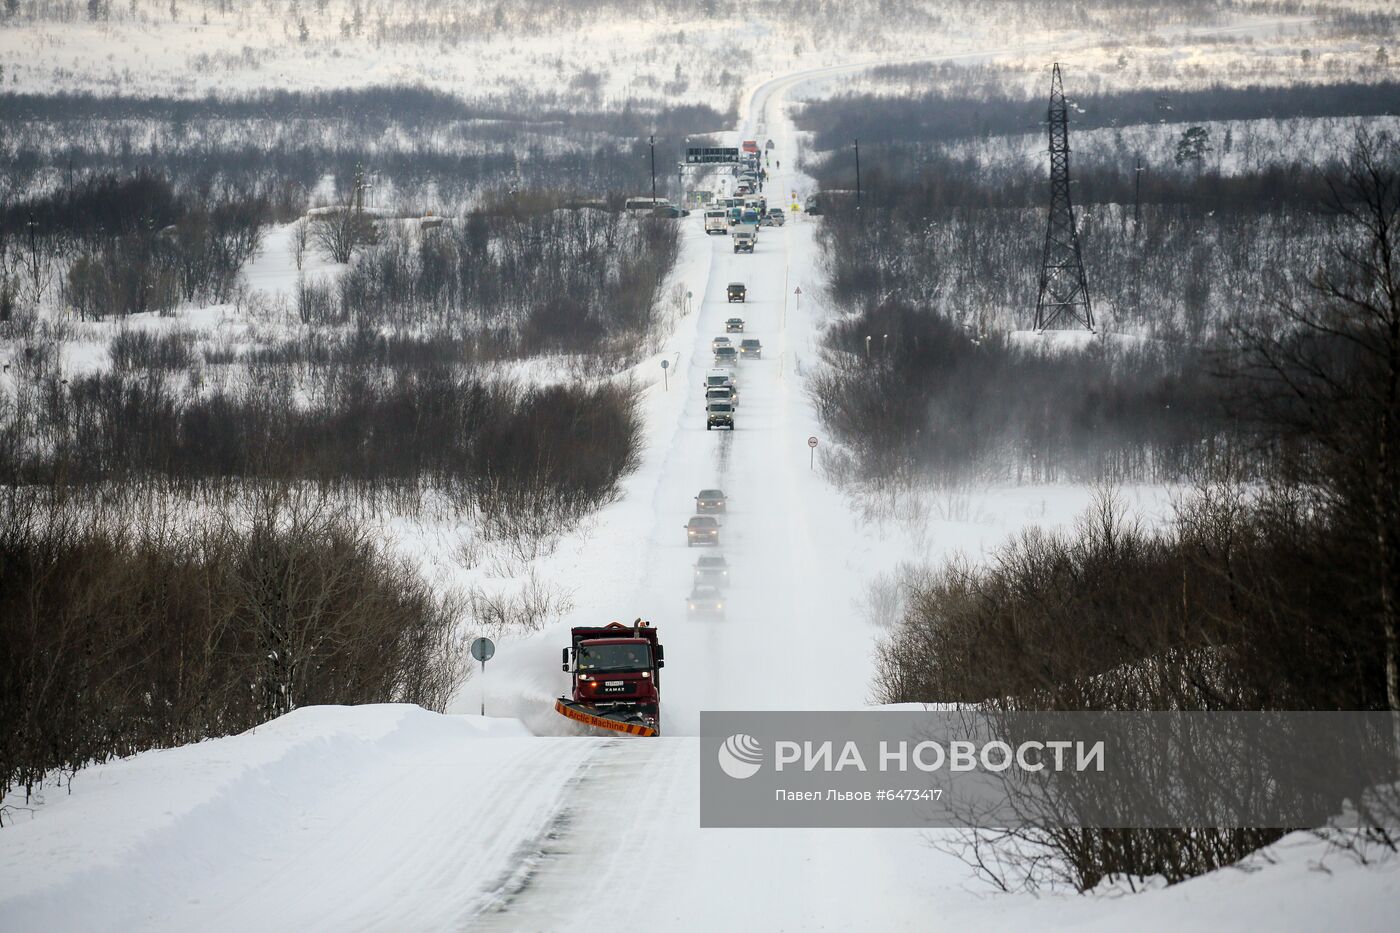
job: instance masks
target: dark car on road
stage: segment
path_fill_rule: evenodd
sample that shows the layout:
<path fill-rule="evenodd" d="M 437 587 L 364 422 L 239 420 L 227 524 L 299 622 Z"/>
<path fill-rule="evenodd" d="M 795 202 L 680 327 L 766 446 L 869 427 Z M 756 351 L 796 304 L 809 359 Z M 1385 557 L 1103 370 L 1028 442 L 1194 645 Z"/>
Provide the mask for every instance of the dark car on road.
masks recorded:
<path fill-rule="evenodd" d="M 746 338 L 741 341 L 739 348 L 739 353 L 741 358 L 754 360 L 761 359 L 762 347 L 760 340 L 756 338 Z"/>
<path fill-rule="evenodd" d="M 727 297 L 729 302 L 746 302 L 746 287 L 744 283 L 738 282 L 731 282 L 727 287 Z"/>
<path fill-rule="evenodd" d="M 702 489 L 696 497 L 695 502 L 695 513 L 700 514 L 723 513 L 727 512 L 727 498 L 724 492 L 718 489 Z"/>
<path fill-rule="evenodd" d="M 726 320 L 725 325 L 726 333 L 744 333 L 745 325 L 744 319 L 737 317 L 733 317 Z"/>
<path fill-rule="evenodd" d="M 685 526 L 687 533 L 687 546 L 702 545 L 718 546 L 719 542 L 719 522 L 712 516 L 703 516 L 697 515 L 692 517 Z"/>

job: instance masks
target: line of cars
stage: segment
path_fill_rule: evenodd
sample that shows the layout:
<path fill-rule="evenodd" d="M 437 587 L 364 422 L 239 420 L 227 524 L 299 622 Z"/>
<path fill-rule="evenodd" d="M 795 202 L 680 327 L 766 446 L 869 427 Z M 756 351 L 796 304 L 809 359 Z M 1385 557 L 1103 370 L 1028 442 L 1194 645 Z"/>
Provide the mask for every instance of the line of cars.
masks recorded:
<path fill-rule="evenodd" d="M 692 587 L 687 599 L 687 615 L 691 618 L 724 618 L 729 579 L 728 564 L 721 552 L 699 557 L 694 564 Z M 722 489 L 701 489 L 695 498 L 694 514 L 686 525 L 688 546 L 706 546 L 718 549 L 720 545 L 720 517 L 728 512 L 728 500 Z"/>
<path fill-rule="evenodd" d="M 718 428 L 734 429 L 734 417 L 739 401 L 739 386 L 735 371 L 739 360 L 762 360 L 762 343 L 759 338 L 747 336 L 745 320 L 734 315 L 725 321 L 725 334 L 713 338 L 711 344 L 714 366 L 706 372 L 704 386 L 706 405 L 706 430 Z M 730 282 L 727 287 L 726 294 L 728 303 L 747 302 L 747 288 L 743 282 Z"/>
<path fill-rule="evenodd" d="M 705 212 L 702 229 L 708 234 L 730 234 L 735 252 L 753 252 L 756 246 L 760 228 L 766 226 L 784 226 L 786 218 L 781 208 L 769 208 L 766 197 L 741 184 L 733 197 L 718 198 Z"/>
<path fill-rule="evenodd" d="M 712 338 L 711 349 L 715 366 L 706 371 L 703 387 L 706 401 L 706 429 L 721 427 L 734 428 L 734 414 L 739 402 L 739 387 L 735 372 L 738 360 L 761 360 L 762 344 L 760 338 L 747 336 L 745 319 L 732 315 L 725 321 L 724 334 Z M 768 211 L 764 197 L 751 195 L 743 198 L 725 199 L 705 214 L 706 233 L 721 233 L 732 226 L 736 252 L 752 250 L 759 225 L 782 225 L 785 220 L 780 210 Z M 730 569 L 723 555 L 716 553 L 698 558 L 693 569 L 692 589 L 687 599 L 687 615 L 693 618 L 724 618 Z M 688 547 L 704 546 L 718 549 L 721 541 L 720 517 L 728 513 L 728 499 L 722 489 L 701 489 L 695 499 L 694 513 L 685 525 Z M 737 281 L 726 285 L 727 303 L 747 303 L 747 284 Z"/>

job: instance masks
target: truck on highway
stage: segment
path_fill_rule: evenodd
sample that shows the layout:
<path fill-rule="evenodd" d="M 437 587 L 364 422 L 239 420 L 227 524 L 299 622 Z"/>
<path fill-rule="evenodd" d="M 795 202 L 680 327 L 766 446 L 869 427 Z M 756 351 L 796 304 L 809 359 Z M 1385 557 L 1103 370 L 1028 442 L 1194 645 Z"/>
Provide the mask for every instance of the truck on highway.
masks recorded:
<path fill-rule="evenodd" d="M 664 665 L 664 652 L 656 629 L 641 618 L 630 625 L 614 621 L 605 626 L 582 626 L 571 629 L 571 645 L 562 650 L 562 669 L 572 675 L 572 695 L 556 700 L 556 711 L 568 718 L 594 727 L 641 736 L 659 736 L 660 687 L 659 672 Z"/>
<path fill-rule="evenodd" d="M 706 407 L 707 415 L 707 431 L 717 428 L 723 428 L 734 429 L 734 406 L 731 402 L 716 399 L 707 401 Z"/>
<path fill-rule="evenodd" d="M 714 234 L 723 235 L 729 231 L 728 212 L 723 208 L 706 210 L 704 217 L 704 230 L 707 235 Z"/>
<path fill-rule="evenodd" d="M 742 252 L 753 253 L 755 248 L 757 239 L 756 226 L 744 225 L 740 224 L 733 229 L 732 237 L 734 252 L 738 253 Z"/>

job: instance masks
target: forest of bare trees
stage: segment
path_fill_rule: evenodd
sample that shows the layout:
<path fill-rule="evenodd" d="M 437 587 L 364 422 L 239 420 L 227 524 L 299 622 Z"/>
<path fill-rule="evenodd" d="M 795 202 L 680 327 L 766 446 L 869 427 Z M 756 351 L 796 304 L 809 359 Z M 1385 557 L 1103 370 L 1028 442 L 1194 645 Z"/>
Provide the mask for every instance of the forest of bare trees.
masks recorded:
<path fill-rule="evenodd" d="M 306 704 L 407 702 L 441 710 L 463 682 L 462 640 L 468 632 L 537 627 L 567 605 L 567 594 L 532 579 L 521 592 L 439 591 L 364 522 L 365 515 L 403 515 L 464 523 L 463 562 L 481 561 L 483 545 L 503 549 L 493 564 L 524 565 L 613 497 L 639 458 L 641 422 L 632 385 L 609 377 L 651 348 L 669 321 L 674 299 L 662 289 L 680 248 L 676 224 L 593 206 L 560 191 L 484 190 L 475 209 L 428 224 L 342 204 L 297 219 L 301 268 L 309 257 L 342 266 L 335 277 L 302 278 L 289 303 L 250 293 L 241 275 L 273 225 L 303 216 L 307 193 L 263 173 L 246 189 L 141 167 L 92 175 L 0 206 L 0 329 L 13 350 L 6 373 L 14 390 L 0 395 L 0 723 L 0 790 L 27 789 L 98 760 L 240 731 Z M 236 342 L 201 329 L 109 325 L 212 303 L 260 322 Z M 107 326 L 109 366 L 77 372 L 66 362 L 77 334 L 99 322 Z M 540 354 L 558 355 L 559 377 L 542 383 L 512 379 L 497 367 Z M 72 313 L 42 313 L 56 303 Z"/>
<path fill-rule="evenodd" d="M 1234 456 L 1182 474 L 1198 484 L 1163 530 L 1143 528 L 1108 492 L 1074 530 L 1058 534 L 1033 529 L 999 547 L 984 566 L 957 561 L 905 578 L 906 609 L 879 651 L 878 698 L 885 702 L 960 702 L 1007 710 L 1400 710 L 1395 594 L 1397 540 L 1400 536 L 1400 473 L 1394 454 L 1400 435 L 1400 272 L 1395 248 L 1400 225 L 1400 150 L 1392 139 L 1363 137 L 1330 182 L 1329 211 L 1339 220 L 1339 240 L 1306 289 L 1271 300 L 1267 316 L 1246 316 L 1229 328 L 1230 370 L 1220 373 L 1218 394 L 1230 402 L 1245 429 L 1235 433 Z M 1233 862 L 1282 834 L 1278 831 L 1164 830 L 1032 830 L 997 836 L 971 833 L 956 848 L 1002 887 L 1065 880 L 1085 891 L 1107 879 L 1153 876 L 1178 881 Z M 1364 842 L 1393 848 L 1393 837 L 1377 829 Z M 1393 825 L 1395 813 L 1374 814 L 1377 826 Z"/>

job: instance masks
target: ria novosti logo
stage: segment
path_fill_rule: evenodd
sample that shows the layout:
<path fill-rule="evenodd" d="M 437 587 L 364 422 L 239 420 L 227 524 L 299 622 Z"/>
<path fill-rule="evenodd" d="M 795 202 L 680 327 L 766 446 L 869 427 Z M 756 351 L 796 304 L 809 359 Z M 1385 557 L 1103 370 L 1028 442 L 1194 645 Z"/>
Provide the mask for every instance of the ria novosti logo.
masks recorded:
<path fill-rule="evenodd" d="M 761 768 L 763 760 L 763 748 L 758 740 L 748 734 L 738 733 L 730 736 L 722 743 L 718 751 L 718 762 L 725 774 L 734 779 L 746 779 L 753 776 Z"/>
<path fill-rule="evenodd" d="M 1026 741 L 1015 745 L 999 740 L 977 742 L 966 740 L 908 742 L 880 740 L 875 749 L 864 749 L 857 741 L 807 740 L 775 740 L 772 768 L 775 773 L 793 771 L 809 773 L 875 772 L 1002 772 L 1014 769 L 1030 773 L 1045 771 L 1062 772 L 1105 772 L 1105 742 L 1077 740 Z M 734 733 L 723 741 L 716 756 L 723 772 L 733 779 L 751 778 L 764 766 L 764 744 L 747 733 Z"/>

